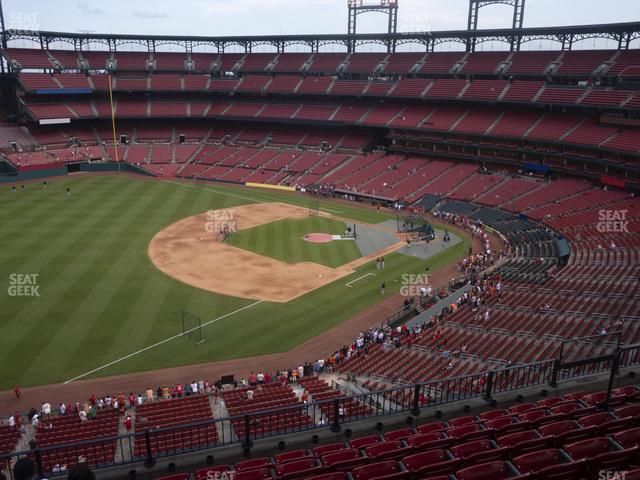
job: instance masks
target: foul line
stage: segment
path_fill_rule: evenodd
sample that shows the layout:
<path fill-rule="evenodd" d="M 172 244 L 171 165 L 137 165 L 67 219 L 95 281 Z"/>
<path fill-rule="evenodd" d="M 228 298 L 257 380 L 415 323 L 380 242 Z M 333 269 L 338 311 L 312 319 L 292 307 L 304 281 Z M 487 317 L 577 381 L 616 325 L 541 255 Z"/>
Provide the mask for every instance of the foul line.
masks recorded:
<path fill-rule="evenodd" d="M 376 276 L 376 274 L 370 272 L 352 281 L 345 284 L 348 288 L 354 288 L 350 285 L 369 276 Z"/>
<path fill-rule="evenodd" d="M 158 342 L 154 344 L 132 353 L 111 362 L 95 369 L 73 378 L 64 382 L 64 384 L 67 384 L 77 380 L 109 367 L 125 360 L 176 339 L 203 327 L 210 325 L 216 322 L 257 305 L 263 302 L 262 299 L 251 304 L 219 317 L 205 323 L 199 327 L 195 327 L 191 329 Z"/>

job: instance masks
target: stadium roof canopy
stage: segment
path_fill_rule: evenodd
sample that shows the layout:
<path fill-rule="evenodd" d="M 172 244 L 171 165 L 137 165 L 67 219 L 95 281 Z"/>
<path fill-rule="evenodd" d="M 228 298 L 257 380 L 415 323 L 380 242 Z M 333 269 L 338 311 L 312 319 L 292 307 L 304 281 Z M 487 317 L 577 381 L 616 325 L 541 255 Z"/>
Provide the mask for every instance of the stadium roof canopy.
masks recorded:
<path fill-rule="evenodd" d="M 543 40 L 550 40 L 558 43 L 563 50 L 569 50 L 577 42 L 589 39 L 602 38 L 616 41 L 619 49 L 629 48 L 631 42 L 640 38 L 640 22 L 628 22 L 623 23 L 513 29 L 460 30 L 429 32 L 408 32 L 393 34 L 329 34 L 245 36 L 190 36 L 111 34 L 16 30 L 7 30 L 2 33 L 3 47 L 7 47 L 12 40 L 31 40 L 46 49 L 53 42 L 67 43 L 76 50 L 83 50 L 87 44 L 104 44 L 106 50 L 117 50 L 119 45 L 136 43 L 153 52 L 158 46 L 172 44 L 182 47 L 189 53 L 195 46 L 206 45 L 216 48 L 220 53 L 230 46 L 239 46 L 248 53 L 255 47 L 267 45 L 273 47 L 279 52 L 285 52 L 287 47 L 294 45 L 306 45 L 315 53 L 324 45 L 336 44 L 345 46 L 351 53 L 359 46 L 367 44 L 379 44 L 385 46 L 389 52 L 395 51 L 396 47 L 405 44 L 416 44 L 424 46 L 426 51 L 433 51 L 437 45 L 445 43 L 461 43 L 468 51 L 485 42 L 503 42 L 513 49 L 518 50 L 520 46 L 528 42 Z"/>

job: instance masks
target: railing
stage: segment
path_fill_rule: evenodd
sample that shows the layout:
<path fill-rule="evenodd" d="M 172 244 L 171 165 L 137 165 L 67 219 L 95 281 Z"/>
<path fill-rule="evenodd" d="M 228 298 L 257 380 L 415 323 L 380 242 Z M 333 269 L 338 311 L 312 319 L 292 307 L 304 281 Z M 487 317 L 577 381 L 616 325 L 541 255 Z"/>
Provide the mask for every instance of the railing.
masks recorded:
<path fill-rule="evenodd" d="M 36 447 L 30 450 L 0 455 L 0 469 L 12 480 L 12 471 L 6 467 L 21 457 L 29 456 L 36 463 L 39 475 L 45 477 L 67 474 L 59 467 L 74 464 L 80 460 L 86 461 L 94 469 L 142 463 L 151 468 L 159 458 L 170 457 L 186 453 L 232 445 L 240 445 L 244 448 L 251 448 L 253 441 L 295 433 L 331 428 L 335 432 L 339 431 L 344 423 L 408 412 L 418 416 L 421 408 L 442 406 L 450 403 L 475 399 L 489 400 L 496 394 L 515 391 L 539 385 L 555 385 L 559 382 L 585 375 L 611 371 L 610 391 L 618 369 L 640 365 L 640 344 L 620 348 L 614 354 L 565 363 L 555 359 L 530 364 L 518 365 L 491 371 L 349 396 L 345 395 L 308 404 L 297 404 L 220 419 L 215 419 L 184 425 L 162 428 L 153 428 L 132 434 L 91 440 L 67 444 Z"/>

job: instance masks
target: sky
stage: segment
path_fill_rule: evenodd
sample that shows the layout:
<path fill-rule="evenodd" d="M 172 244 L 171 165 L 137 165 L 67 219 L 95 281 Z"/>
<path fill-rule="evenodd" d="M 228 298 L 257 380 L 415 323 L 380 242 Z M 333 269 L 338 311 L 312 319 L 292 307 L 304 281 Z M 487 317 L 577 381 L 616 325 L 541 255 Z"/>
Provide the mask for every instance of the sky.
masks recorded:
<path fill-rule="evenodd" d="M 347 0 L 90 0 L 2 0 L 7 28 L 79 32 L 84 31 L 106 33 L 192 35 L 249 35 L 347 33 Z M 530 27 L 636 21 L 640 21 L 640 0 L 526 0 L 525 26 Z M 434 31 L 466 28 L 468 0 L 399 0 L 399 31 Z M 481 9 L 479 28 L 498 28 L 511 26 L 512 9 L 504 6 L 491 6 Z M 386 31 L 386 18 L 378 13 L 358 16 L 359 34 Z"/>

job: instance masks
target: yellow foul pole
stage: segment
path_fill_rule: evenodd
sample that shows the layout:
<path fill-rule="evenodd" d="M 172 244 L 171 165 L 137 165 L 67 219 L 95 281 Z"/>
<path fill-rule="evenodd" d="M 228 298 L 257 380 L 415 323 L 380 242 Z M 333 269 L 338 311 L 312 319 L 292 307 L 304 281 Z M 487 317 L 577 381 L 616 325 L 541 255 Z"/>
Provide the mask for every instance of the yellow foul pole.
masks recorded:
<path fill-rule="evenodd" d="M 115 154 L 115 158 L 116 162 L 119 162 L 118 151 L 118 147 L 116 135 L 115 116 L 115 110 L 113 102 L 112 87 L 112 76 L 110 75 L 108 76 L 109 84 L 109 98 L 111 110 L 112 125 L 114 144 Z"/>

